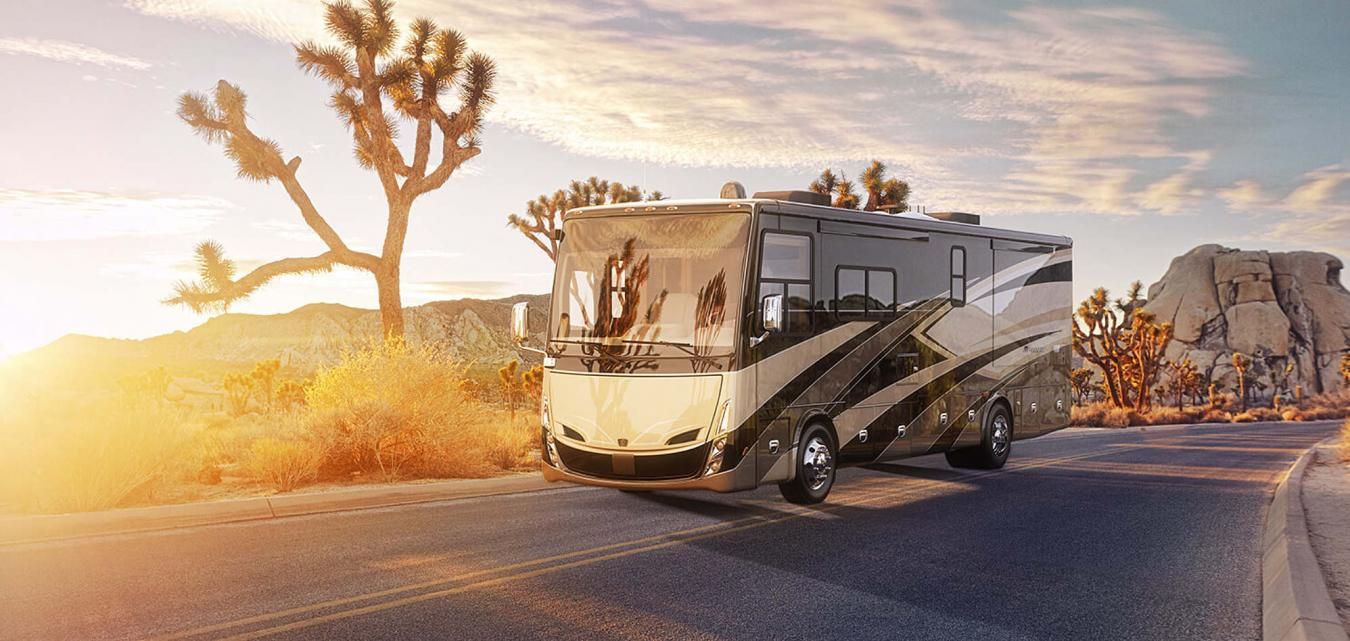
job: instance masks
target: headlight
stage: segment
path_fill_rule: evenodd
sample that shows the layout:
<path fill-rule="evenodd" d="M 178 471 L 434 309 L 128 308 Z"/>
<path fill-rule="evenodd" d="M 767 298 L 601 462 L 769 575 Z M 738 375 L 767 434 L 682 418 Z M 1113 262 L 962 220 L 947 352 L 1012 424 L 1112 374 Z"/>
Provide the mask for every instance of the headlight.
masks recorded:
<path fill-rule="evenodd" d="M 541 400 L 540 417 L 542 427 L 546 430 L 551 432 L 551 422 L 550 407 L 548 399 L 545 395 Z"/>

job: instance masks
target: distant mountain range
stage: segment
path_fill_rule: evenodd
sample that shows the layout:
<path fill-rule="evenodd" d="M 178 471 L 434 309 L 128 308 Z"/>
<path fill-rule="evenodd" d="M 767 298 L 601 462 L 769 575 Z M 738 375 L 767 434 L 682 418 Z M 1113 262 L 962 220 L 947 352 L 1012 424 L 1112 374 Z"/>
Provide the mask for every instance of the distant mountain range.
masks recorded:
<path fill-rule="evenodd" d="M 65 379 L 77 385 L 91 378 L 118 377 L 165 366 L 173 375 L 216 379 L 222 372 L 246 370 L 259 361 L 278 358 L 288 372 L 302 376 L 338 360 L 342 353 L 377 340 L 382 334 L 379 311 L 323 303 L 307 305 L 286 313 L 270 315 L 227 313 L 212 318 L 194 329 L 138 340 L 116 339 L 70 334 L 42 347 L 14 356 L 0 366 L 0 374 L 21 375 L 27 379 Z M 550 296 L 544 293 L 491 300 L 468 299 L 434 302 L 404 310 L 407 336 L 412 343 L 435 342 L 444 346 L 451 357 L 467 365 L 493 368 L 519 355 L 510 338 L 511 305 L 519 301 L 531 303 L 531 328 L 541 333 L 546 324 Z"/>

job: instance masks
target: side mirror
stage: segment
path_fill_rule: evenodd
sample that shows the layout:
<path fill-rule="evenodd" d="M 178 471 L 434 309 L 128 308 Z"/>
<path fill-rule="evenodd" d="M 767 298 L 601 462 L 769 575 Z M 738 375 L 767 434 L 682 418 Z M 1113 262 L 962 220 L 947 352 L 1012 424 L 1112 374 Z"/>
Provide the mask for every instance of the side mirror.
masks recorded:
<path fill-rule="evenodd" d="M 766 332 L 775 332 L 783 330 L 783 295 L 779 294 L 766 297 L 763 302 L 761 325 Z"/>
<path fill-rule="evenodd" d="M 525 343 L 529 337 L 529 302 L 520 302 L 513 305 L 512 312 L 511 332 L 513 341 L 519 346 Z"/>

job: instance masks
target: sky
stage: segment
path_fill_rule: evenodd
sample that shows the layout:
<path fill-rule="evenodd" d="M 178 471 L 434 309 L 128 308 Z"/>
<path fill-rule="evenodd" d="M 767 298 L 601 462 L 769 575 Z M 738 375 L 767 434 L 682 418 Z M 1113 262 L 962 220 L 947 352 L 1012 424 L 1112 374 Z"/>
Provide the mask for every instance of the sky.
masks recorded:
<path fill-rule="evenodd" d="M 1271 3 L 1258 1 L 1113 3 L 919 0 L 914 2 L 779 0 L 770 11 L 754 3 L 699 0 L 512 2 L 404 0 L 394 10 L 403 25 L 422 15 L 457 30 L 498 64 L 497 99 L 482 137 L 482 153 L 414 207 L 403 271 L 403 303 L 548 291 L 552 264 L 504 221 L 529 199 L 591 174 L 685 198 L 715 196 L 724 181 L 739 180 L 752 192 L 804 187 L 825 166 L 856 176 L 873 157 L 912 185 L 912 205 L 980 213 L 989 226 L 1066 234 L 1076 240 L 1075 294 L 1158 280 L 1172 258 L 1203 242 L 1270 250 L 1311 249 L 1350 257 L 1350 12 L 1344 0 Z M 70 332 L 133 339 L 194 327 L 207 317 L 161 303 L 177 280 L 192 277 L 195 243 L 216 239 L 244 270 L 270 260 L 324 251 L 279 185 L 240 180 L 219 147 L 207 144 L 174 115 L 176 97 L 228 79 L 249 93 L 250 126 L 304 161 L 299 176 L 322 213 L 352 248 L 379 253 L 385 213 L 377 179 L 352 160 L 350 136 L 325 105 L 330 88 L 296 68 L 291 42 L 325 40 L 321 3 L 304 0 L 6 0 L 0 11 L 0 287 L 0 357 L 39 346 Z M 230 310 L 278 314 L 314 301 L 375 308 L 374 280 L 362 271 L 340 271 L 277 280 Z"/>

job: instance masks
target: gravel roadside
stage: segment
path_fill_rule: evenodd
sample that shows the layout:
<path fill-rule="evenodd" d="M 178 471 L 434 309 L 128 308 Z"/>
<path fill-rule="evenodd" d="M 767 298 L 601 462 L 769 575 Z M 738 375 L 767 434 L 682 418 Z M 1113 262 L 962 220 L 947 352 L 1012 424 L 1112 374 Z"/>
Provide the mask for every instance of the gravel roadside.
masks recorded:
<path fill-rule="evenodd" d="M 1332 598 L 1336 606 L 1343 625 L 1350 631 L 1350 462 L 1341 462 L 1334 444 L 1320 446 L 1304 477 L 1302 498 L 1306 513 L 1311 541 Z"/>

